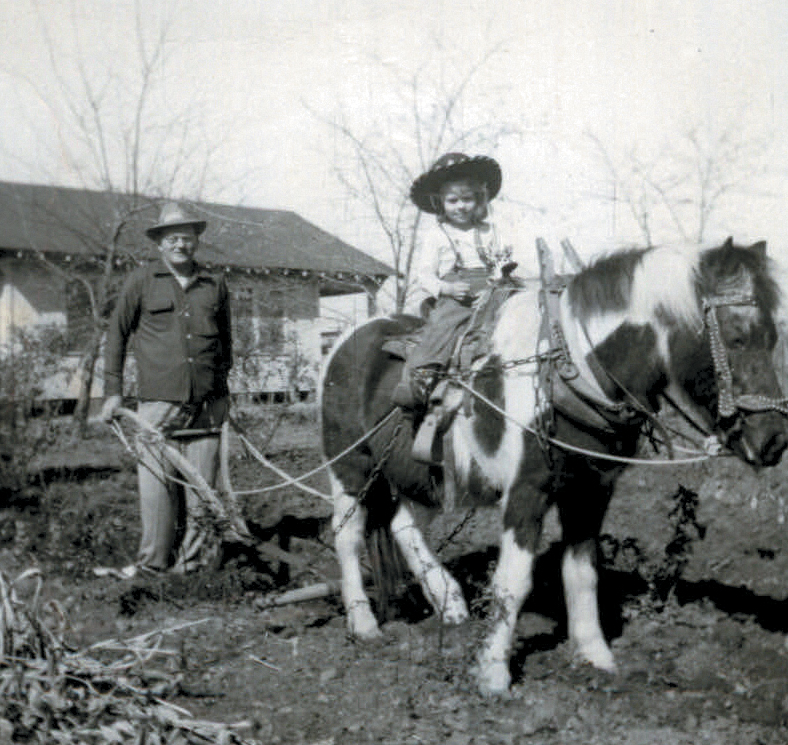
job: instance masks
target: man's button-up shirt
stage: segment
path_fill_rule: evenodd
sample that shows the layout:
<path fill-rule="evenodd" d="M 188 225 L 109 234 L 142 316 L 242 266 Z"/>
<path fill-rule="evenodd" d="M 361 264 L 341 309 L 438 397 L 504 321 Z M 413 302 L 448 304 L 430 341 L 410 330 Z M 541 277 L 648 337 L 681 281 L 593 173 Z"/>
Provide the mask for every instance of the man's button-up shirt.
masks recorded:
<path fill-rule="evenodd" d="M 184 290 L 161 259 L 135 271 L 129 277 L 122 291 L 108 328 L 105 361 L 105 395 L 121 394 L 123 386 L 123 370 L 129 339 L 134 334 L 134 348 L 138 371 L 138 397 L 143 400 L 161 400 L 182 403 L 196 403 L 227 394 L 227 374 L 232 364 L 229 296 L 224 278 L 199 268 Z"/>

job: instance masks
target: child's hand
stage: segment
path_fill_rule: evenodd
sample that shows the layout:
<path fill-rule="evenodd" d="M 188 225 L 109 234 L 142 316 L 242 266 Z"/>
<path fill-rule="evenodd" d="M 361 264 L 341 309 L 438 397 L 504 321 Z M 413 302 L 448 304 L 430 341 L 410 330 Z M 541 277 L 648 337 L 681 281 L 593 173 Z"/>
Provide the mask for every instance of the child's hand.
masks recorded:
<path fill-rule="evenodd" d="M 494 254 L 494 263 L 492 275 L 492 279 L 496 281 L 508 276 L 517 266 L 517 262 L 512 260 L 513 253 L 513 249 L 511 245 L 507 245 Z"/>
<path fill-rule="evenodd" d="M 497 266 L 502 266 L 512 262 L 513 248 L 511 245 L 505 245 L 495 252 L 493 256 L 494 262 Z"/>
<path fill-rule="evenodd" d="M 442 294 L 447 295 L 461 302 L 467 300 L 470 296 L 470 285 L 468 282 L 460 281 L 454 282 L 444 282 L 444 286 L 442 288 Z"/>

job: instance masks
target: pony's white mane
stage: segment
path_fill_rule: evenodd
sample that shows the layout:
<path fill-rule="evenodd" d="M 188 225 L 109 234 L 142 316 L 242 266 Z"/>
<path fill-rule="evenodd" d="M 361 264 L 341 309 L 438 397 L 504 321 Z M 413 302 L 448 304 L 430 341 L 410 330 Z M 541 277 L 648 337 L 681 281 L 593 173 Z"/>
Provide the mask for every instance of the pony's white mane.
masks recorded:
<path fill-rule="evenodd" d="M 681 324 L 694 328 L 702 322 L 696 292 L 696 285 L 701 247 L 690 244 L 659 246 L 645 253 L 634 271 L 630 307 L 630 317 L 634 322 L 648 323 L 665 314 Z"/>

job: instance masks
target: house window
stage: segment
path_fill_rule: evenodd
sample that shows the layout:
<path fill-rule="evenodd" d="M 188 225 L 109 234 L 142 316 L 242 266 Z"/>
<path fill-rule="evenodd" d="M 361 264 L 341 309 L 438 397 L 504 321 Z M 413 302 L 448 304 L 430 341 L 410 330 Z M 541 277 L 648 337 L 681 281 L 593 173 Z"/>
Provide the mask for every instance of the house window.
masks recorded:
<path fill-rule="evenodd" d="M 259 342 L 262 348 L 266 349 L 271 355 L 282 355 L 285 351 L 285 346 L 286 338 L 284 324 L 284 317 L 268 317 L 260 319 L 258 334 Z"/>
<path fill-rule="evenodd" d="M 284 352 L 286 338 L 284 318 L 280 310 L 274 315 L 275 310 L 250 287 L 233 288 L 231 300 L 233 324 L 233 346 L 235 355 L 256 354 L 265 353 L 269 355 L 278 355 Z"/>

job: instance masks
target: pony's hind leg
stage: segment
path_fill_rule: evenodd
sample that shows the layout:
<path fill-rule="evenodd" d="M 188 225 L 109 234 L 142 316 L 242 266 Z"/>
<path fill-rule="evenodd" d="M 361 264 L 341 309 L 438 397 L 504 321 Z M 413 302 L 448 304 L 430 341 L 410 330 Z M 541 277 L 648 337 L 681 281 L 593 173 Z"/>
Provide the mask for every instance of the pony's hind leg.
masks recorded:
<path fill-rule="evenodd" d="M 595 539 L 589 539 L 566 547 L 562 563 L 562 573 L 567 613 L 568 634 L 582 659 L 600 669 L 612 672 L 616 669 L 612 651 L 605 640 L 601 627 L 598 607 L 596 559 L 597 544 Z"/>
<path fill-rule="evenodd" d="M 408 566 L 419 582 L 426 598 L 436 612 L 445 623 L 458 624 L 468 620 L 469 613 L 460 585 L 443 566 L 427 544 L 421 531 L 417 525 L 412 512 L 405 503 L 400 503 L 391 523 L 391 530 L 395 540 Z"/>
<path fill-rule="evenodd" d="M 364 582 L 359 558 L 364 545 L 366 510 L 355 497 L 347 494 L 338 479 L 330 472 L 333 500 L 332 526 L 335 536 L 335 545 L 341 572 L 341 592 L 347 615 L 348 628 L 351 635 L 362 640 L 372 640 L 382 636 L 381 632 L 364 589 Z"/>

